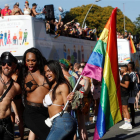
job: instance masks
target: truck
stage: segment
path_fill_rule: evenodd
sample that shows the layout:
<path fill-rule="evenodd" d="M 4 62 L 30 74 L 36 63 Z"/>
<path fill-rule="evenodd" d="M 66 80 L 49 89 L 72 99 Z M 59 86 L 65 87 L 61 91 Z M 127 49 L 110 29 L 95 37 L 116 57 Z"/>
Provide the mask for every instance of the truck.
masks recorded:
<path fill-rule="evenodd" d="M 28 15 L 17 15 L 13 16 L 5 16 L 4 18 L 0 18 L 0 56 L 4 51 L 9 51 L 17 58 L 19 63 L 21 63 L 25 51 L 30 48 L 34 47 L 40 50 L 44 57 L 48 60 L 58 60 L 62 58 L 68 59 L 71 63 L 79 62 L 87 62 L 91 53 L 97 42 L 98 41 L 94 41 L 82 39 L 60 36 L 57 38 L 52 34 L 47 34 L 46 31 L 45 22 L 42 20 L 32 17 Z M 138 53 L 131 56 L 130 50 L 129 41 L 125 39 L 119 39 L 117 40 L 118 48 L 118 61 L 119 65 L 126 64 L 132 60 L 137 63 L 136 65 L 139 70 L 140 71 L 138 62 L 139 64 L 140 54 L 138 54 Z"/>

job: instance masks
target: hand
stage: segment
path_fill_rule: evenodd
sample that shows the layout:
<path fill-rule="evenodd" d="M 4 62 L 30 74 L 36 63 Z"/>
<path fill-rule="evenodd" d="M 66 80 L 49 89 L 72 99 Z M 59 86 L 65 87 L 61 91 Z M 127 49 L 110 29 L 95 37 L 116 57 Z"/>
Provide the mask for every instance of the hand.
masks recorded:
<path fill-rule="evenodd" d="M 74 18 L 73 20 L 70 22 L 74 22 Z"/>
<path fill-rule="evenodd" d="M 19 116 L 17 115 L 15 115 L 15 123 L 18 125 L 20 123 Z"/>
<path fill-rule="evenodd" d="M 71 103 L 74 97 L 74 94 L 76 93 L 72 92 L 67 96 L 67 100 Z"/>

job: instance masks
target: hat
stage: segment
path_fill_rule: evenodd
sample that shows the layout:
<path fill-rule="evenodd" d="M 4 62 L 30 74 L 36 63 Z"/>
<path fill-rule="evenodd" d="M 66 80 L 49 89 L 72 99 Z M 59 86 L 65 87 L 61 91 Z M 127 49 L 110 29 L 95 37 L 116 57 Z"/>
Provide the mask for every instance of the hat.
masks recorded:
<path fill-rule="evenodd" d="M 19 6 L 19 3 L 17 2 L 16 1 L 15 5 Z"/>
<path fill-rule="evenodd" d="M 69 68 L 70 66 L 70 62 L 68 60 L 64 59 L 60 59 L 59 61 L 61 65 L 62 64 L 63 67 Z"/>
<path fill-rule="evenodd" d="M 80 26 L 80 23 L 77 22 L 76 24 L 79 26 Z"/>
<path fill-rule="evenodd" d="M 5 7 L 9 7 L 9 5 L 7 4 L 5 4 Z"/>
<path fill-rule="evenodd" d="M 6 52 L 2 53 L 1 57 L 1 61 L 4 62 L 14 62 L 16 64 L 17 63 L 17 59 L 9 52 Z"/>
<path fill-rule="evenodd" d="M 33 3 L 32 6 L 37 6 L 37 4 L 35 3 Z"/>
<path fill-rule="evenodd" d="M 29 4 L 29 2 L 30 1 L 26 0 L 25 3 Z"/>

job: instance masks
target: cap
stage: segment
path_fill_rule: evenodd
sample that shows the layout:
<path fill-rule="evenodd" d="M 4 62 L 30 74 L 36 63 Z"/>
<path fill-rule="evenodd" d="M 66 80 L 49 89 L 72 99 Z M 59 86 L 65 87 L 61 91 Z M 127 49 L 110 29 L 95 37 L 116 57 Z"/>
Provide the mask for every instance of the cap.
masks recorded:
<path fill-rule="evenodd" d="M 60 59 L 59 62 L 63 67 L 69 68 L 70 66 L 70 62 L 68 60 L 64 59 Z"/>
<path fill-rule="evenodd" d="M 1 57 L 1 61 L 4 62 L 12 62 L 17 63 L 17 59 L 9 52 L 5 52 L 3 53 L 2 53 Z"/>
<path fill-rule="evenodd" d="M 32 6 L 37 6 L 37 4 L 35 3 L 33 3 Z"/>
<path fill-rule="evenodd" d="M 79 26 L 80 26 L 80 23 L 77 22 L 76 24 Z"/>
<path fill-rule="evenodd" d="M 16 1 L 15 5 L 19 6 L 19 3 L 17 2 Z"/>
<path fill-rule="evenodd" d="M 5 7 L 9 7 L 9 5 L 7 4 L 5 4 Z"/>

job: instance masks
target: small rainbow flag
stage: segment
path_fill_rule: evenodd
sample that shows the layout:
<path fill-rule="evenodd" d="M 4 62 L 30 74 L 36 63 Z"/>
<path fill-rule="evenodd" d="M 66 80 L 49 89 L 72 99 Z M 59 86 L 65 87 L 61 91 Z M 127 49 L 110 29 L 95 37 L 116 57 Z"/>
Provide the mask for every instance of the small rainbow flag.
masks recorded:
<path fill-rule="evenodd" d="M 102 88 L 100 98 L 100 102 L 98 110 L 98 115 L 96 124 L 95 129 L 94 136 L 93 140 L 97 140 L 103 137 L 107 130 L 122 119 L 122 109 L 120 91 L 120 84 L 118 66 L 118 56 L 117 45 L 116 26 L 116 22 L 117 8 L 115 8 L 112 13 L 112 14 L 107 23 L 90 57 L 87 64 L 84 69 L 82 73 L 82 75 L 84 75 L 101 81 L 102 79 Z"/>
<path fill-rule="evenodd" d="M 123 60 L 127 61 L 130 61 L 130 57 L 126 58 Z"/>
<path fill-rule="evenodd" d="M 131 53 L 136 53 L 136 49 L 134 45 L 134 43 L 131 37 L 130 38 L 130 42 L 129 40 L 130 44 L 130 47 Z"/>

